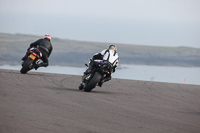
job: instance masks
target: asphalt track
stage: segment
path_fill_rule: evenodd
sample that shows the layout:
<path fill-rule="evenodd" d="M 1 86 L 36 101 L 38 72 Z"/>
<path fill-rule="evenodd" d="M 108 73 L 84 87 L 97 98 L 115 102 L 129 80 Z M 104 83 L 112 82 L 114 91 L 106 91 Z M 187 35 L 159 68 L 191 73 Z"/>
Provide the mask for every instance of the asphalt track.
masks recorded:
<path fill-rule="evenodd" d="M 80 76 L 31 72 L 24 75 L 19 73 L 19 71 L 9 70 L 4 70 L 0 69 L 0 133 L 200 133 L 200 86 L 194 85 L 177 84 L 157 82 L 150 82 L 133 80 L 113 79 L 109 82 L 105 83 L 103 87 L 98 87 L 90 93 L 78 90 L 78 86 L 81 80 Z"/>

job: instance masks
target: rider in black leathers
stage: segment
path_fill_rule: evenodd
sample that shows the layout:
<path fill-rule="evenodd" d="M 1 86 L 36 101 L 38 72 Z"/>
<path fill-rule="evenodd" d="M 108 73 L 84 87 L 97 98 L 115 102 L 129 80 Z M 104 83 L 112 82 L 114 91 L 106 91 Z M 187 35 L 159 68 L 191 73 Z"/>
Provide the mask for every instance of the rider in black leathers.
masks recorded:
<path fill-rule="evenodd" d="M 30 46 L 27 50 L 26 54 L 22 59 L 24 62 L 27 59 L 29 54 L 30 54 L 29 51 L 32 47 L 38 48 L 39 50 L 42 54 L 42 60 L 43 62 L 34 66 L 36 70 L 40 67 L 45 66 L 43 67 L 47 67 L 49 64 L 49 63 L 48 59 L 51 54 L 51 53 L 53 49 L 51 41 L 51 36 L 49 35 L 45 35 L 43 39 L 40 39 L 30 44 Z"/>

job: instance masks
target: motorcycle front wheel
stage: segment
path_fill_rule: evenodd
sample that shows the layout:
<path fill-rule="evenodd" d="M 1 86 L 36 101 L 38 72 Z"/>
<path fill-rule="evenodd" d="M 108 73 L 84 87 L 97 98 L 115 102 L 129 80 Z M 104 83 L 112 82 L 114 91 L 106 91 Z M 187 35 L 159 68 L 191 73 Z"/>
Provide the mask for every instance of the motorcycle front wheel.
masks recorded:
<path fill-rule="evenodd" d="M 97 83 L 99 83 L 101 78 L 102 78 L 102 75 L 98 72 L 96 72 L 92 78 L 89 82 L 89 84 L 88 82 L 84 88 L 85 93 L 86 92 L 90 92 L 92 89 L 96 87 Z"/>

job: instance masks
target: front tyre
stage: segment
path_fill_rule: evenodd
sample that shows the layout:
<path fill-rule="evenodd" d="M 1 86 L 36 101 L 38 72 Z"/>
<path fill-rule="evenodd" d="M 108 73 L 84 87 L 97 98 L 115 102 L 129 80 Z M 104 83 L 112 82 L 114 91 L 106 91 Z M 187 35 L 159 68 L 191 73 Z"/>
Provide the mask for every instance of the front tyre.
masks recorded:
<path fill-rule="evenodd" d="M 97 83 L 99 83 L 102 76 L 99 72 L 96 72 L 92 78 L 86 86 L 84 88 L 85 93 L 86 92 L 90 92 L 92 89 L 96 87 Z"/>
<path fill-rule="evenodd" d="M 33 62 L 33 60 L 29 58 L 24 62 L 24 63 L 20 71 L 22 74 L 25 74 L 30 70 L 32 69 L 30 67 Z"/>
<path fill-rule="evenodd" d="M 82 90 L 84 86 L 82 82 L 79 86 L 79 90 Z"/>

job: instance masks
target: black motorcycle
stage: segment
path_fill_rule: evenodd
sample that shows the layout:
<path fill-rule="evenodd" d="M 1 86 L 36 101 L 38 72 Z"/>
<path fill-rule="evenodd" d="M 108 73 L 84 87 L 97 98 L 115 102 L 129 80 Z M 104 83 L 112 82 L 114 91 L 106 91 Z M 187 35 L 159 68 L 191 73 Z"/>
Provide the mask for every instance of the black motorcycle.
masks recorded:
<path fill-rule="evenodd" d="M 29 51 L 29 54 L 27 59 L 22 63 L 22 67 L 20 71 L 22 74 L 25 74 L 29 71 L 34 68 L 36 64 L 39 64 L 42 60 L 41 61 L 42 53 L 38 50 L 40 49 L 35 48 L 31 48 Z"/>
<path fill-rule="evenodd" d="M 80 90 L 84 89 L 85 92 L 89 92 L 97 86 L 106 75 L 107 74 L 111 74 L 112 66 L 109 62 L 107 62 L 100 60 L 94 60 L 94 64 L 95 64 L 91 72 L 91 73 L 88 74 L 83 76 L 83 82 L 79 87 Z M 88 67 L 88 66 L 86 63 L 85 65 Z"/>

